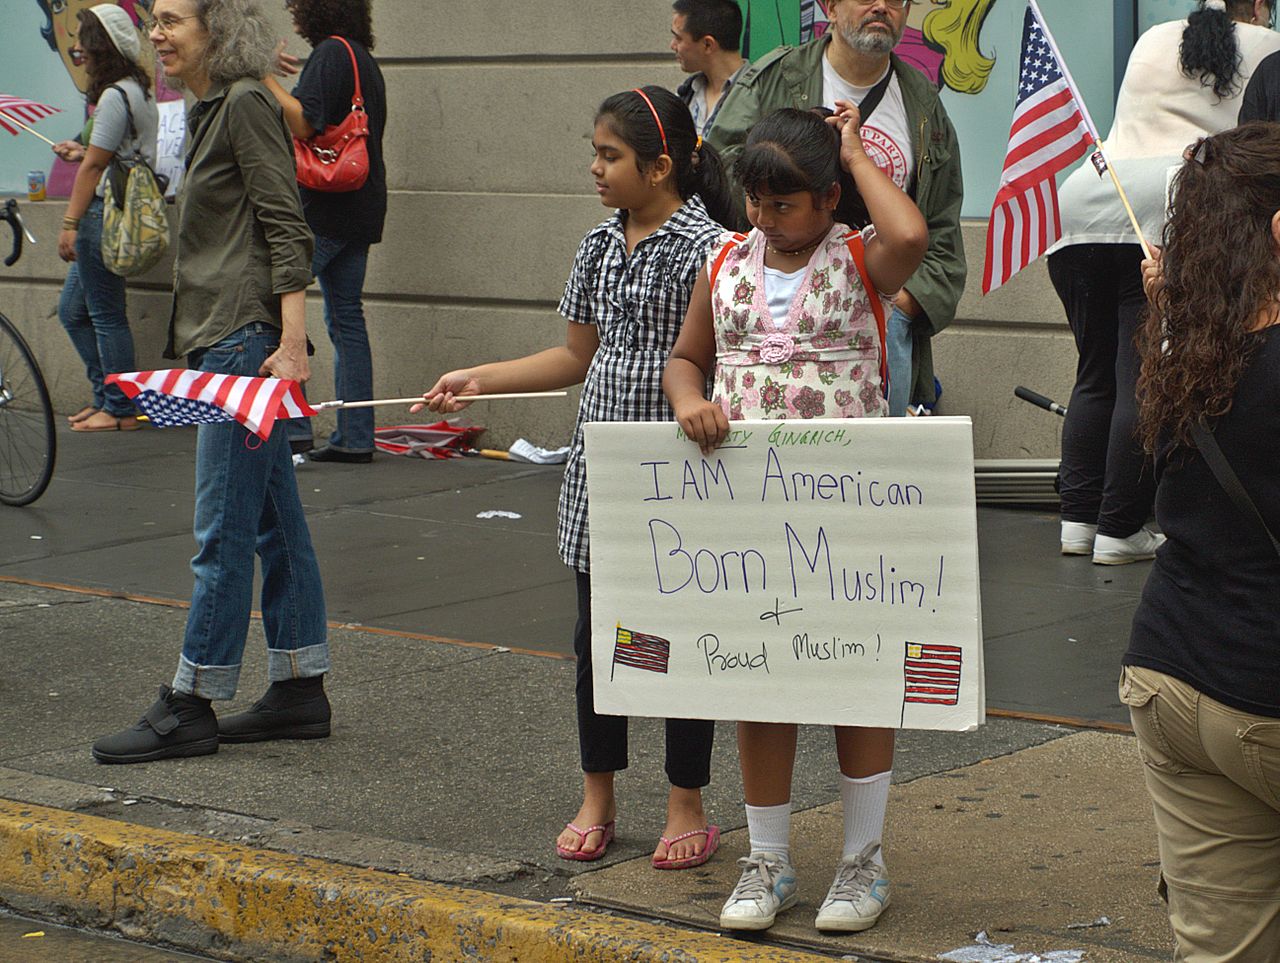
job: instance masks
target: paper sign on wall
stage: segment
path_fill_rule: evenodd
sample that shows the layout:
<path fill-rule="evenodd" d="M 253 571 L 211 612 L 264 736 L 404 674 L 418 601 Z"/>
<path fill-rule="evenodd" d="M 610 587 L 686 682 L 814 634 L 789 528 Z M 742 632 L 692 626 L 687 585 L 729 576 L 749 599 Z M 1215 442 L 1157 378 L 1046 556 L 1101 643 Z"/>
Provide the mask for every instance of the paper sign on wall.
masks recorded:
<path fill-rule="evenodd" d="M 726 444 L 707 457 L 672 423 L 593 423 L 585 427 L 589 493 L 595 699 L 597 712 L 611 714 L 962 730 L 982 724 L 985 708 L 971 424 L 968 418 L 926 418 L 735 423 Z"/>

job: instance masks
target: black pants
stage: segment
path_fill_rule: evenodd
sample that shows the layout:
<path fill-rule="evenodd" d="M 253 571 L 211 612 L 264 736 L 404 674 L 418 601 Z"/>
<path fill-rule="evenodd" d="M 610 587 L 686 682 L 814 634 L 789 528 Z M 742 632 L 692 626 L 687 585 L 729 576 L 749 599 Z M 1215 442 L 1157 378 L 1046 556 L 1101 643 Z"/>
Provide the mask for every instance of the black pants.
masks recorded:
<path fill-rule="evenodd" d="M 1146 304 L 1141 285 L 1141 247 L 1136 244 L 1080 244 L 1064 247 L 1047 258 L 1050 277 L 1065 310 L 1079 352 L 1076 379 L 1063 429 L 1060 475 L 1061 517 L 1066 521 L 1096 523 L 1100 534 L 1121 538 L 1131 536 L 1146 522 L 1152 510 L 1155 488 L 1152 466 L 1135 437 L 1137 412 L 1135 390 L 1141 362 L 1134 342 Z"/>
<path fill-rule="evenodd" d="M 574 635 L 574 645 L 577 658 L 576 696 L 581 762 L 584 772 L 612 772 L 626 769 L 628 764 L 627 743 L 628 719 L 621 716 L 598 715 L 594 710 L 591 644 L 591 594 L 589 573 L 577 572 L 578 617 Z M 702 788 L 710 783 L 710 763 L 714 732 L 714 721 L 667 719 L 666 724 L 666 773 L 671 785 L 686 789 Z"/>

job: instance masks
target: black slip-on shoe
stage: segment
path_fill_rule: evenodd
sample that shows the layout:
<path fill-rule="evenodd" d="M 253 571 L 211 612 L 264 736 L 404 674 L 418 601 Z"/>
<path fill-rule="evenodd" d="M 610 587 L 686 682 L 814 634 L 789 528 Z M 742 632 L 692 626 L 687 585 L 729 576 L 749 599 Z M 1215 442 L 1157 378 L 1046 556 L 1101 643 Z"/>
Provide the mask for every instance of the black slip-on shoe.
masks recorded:
<path fill-rule="evenodd" d="M 370 463 L 373 459 L 373 452 L 355 452 L 336 449 L 328 445 L 324 445 L 313 449 L 307 452 L 306 456 L 309 461 L 316 462 L 361 463 Z"/>
<path fill-rule="evenodd" d="M 317 739 L 329 737 L 331 727 L 331 708 L 323 687 L 323 676 L 273 682 L 263 696 L 248 711 L 218 719 L 218 737 L 224 743 L 242 743 L 283 739 Z"/>
<path fill-rule="evenodd" d="M 137 724 L 119 732 L 99 739 L 92 744 L 92 756 L 101 764 L 123 764 L 153 761 L 169 758 L 197 756 L 216 752 L 218 747 L 218 722 L 209 700 L 178 692 L 167 686 L 161 686 L 156 701 Z"/>

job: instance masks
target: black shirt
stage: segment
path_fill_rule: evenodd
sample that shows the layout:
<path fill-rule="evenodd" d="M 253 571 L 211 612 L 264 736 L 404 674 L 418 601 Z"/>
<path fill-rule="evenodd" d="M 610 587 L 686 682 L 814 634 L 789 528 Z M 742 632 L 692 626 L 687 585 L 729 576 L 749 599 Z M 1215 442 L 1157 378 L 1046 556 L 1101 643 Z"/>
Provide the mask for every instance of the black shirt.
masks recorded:
<path fill-rule="evenodd" d="M 1280 121 L 1280 52 L 1269 55 L 1261 61 L 1252 76 L 1244 92 L 1238 119 L 1239 124 L 1251 121 Z"/>
<path fill-rule="evenodd" d="M 386 211 L 387 188 L 382 143 L 386 119 L 385 85 L 376 61 L 360 43 L 350 40 L 359 68 L 362 91 L 370 132 L 367 142 L 370 161 L 370 177 L 359 190 L 350 192 L 319 192 L 299 187 L 306 220 L 315 234 L 339 239 L 376 243 L 381 240 Z M 350 56 L 341 41 L 327 38 L 317 45 L 307 60 L 292 94 L 301 103 L 304 119 L 318 132 L 340 123 L 350 111 L 355 86 Z"/>
<path fill-rule="evenodd" d="M 1135 617 L 1125 664 L 1150 668 L 1182 680 L 1217 701 L 1246 712 L 1280 719 L 1280 558 L 1255 521 L 1237 509 L 1198 452 L 1164 448 L 1157 459 L 1156 517 L 1169 541 L 1159 550 Z M 1254 335 L 1259 343 L 1237 387 L 1230 411 L 1213 425 L 1215 438 L 1272 532 L 1280 532 L 1280 326 L 1273 326 Z"/>

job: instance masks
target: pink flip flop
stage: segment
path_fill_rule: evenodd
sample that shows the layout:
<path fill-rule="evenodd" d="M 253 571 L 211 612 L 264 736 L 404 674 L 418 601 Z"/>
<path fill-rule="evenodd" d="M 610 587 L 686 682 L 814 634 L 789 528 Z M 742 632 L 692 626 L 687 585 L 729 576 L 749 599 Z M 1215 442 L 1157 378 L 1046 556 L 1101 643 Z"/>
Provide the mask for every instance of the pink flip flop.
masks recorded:
<path fill-rule="evenodd" d="M 614 838 L 616 821 L 612 820 L 605 824 L 597 825 L 582 829 L 571 823 L 566 824 L 566 828 L 577 835 L 584 842 L 589 835 L 594 832 L 603 832 L 602 840 L 598 847 L 589 851 L 571 851 L 557 844 L 557 853 L 560 858 L 573 861 L 595 861 L 604 856 L 609 845 Z"/>
<path fill-rule="evenodd" d="M 677 870 L 697 867 L 707 862 L 718 848 L 720 833 L 718 826 L 709 824 L 704 830 L 697 830 L 681 834 L 673 838 L 661 837 L 661 841 L 668 845 L 668 852 L 674 843 L 699 835 L 705 835 L 706 841 L 703 851 L 694 856 L 677 859 L 652 859 L 652 864 L 655 869 L 666 870 Z"/>

